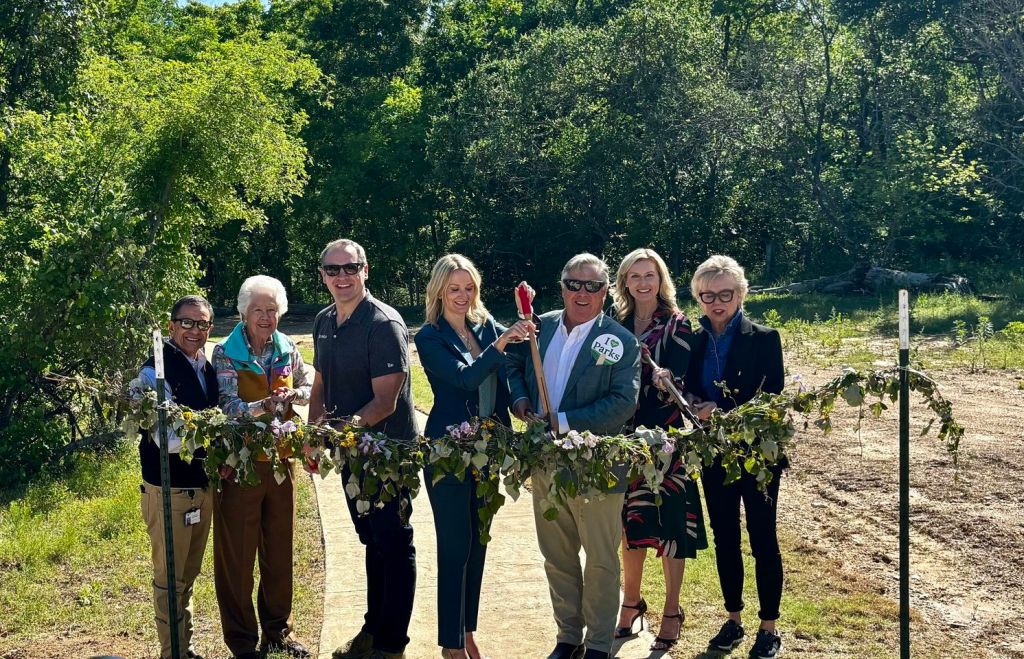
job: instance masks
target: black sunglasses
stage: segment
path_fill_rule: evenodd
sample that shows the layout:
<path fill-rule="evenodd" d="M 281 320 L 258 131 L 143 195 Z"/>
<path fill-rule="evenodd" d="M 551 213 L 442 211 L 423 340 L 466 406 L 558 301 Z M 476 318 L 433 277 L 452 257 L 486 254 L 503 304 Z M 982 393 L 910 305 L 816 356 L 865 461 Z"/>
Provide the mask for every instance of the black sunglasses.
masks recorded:
<path fill-rule="evenodd" d="M 588 293 L 598 293 L 607 283 L 602 281 L 571 279 L 563 279 L 561 283 L 571 292 L 577 292 L 581 290 L 581 288 L 585 288 Z"/>
<path fill-rule="evenodd" d="M 321 265 L 321 269 L 327 276 L 335 277 L 343 272 L 348 275 L 355 275 L 362 271 L 366 263 L 358 262 L 351 262 L 353 263 L 339 264 L 325 264 Z"/>
<path fill-rule="evenodd" d="M 709 291 L 701 292 L 698 297 L 705 304 L 712 304 L 717 300 L 726 303 L 730 302 L 733 298 L 735 291 L 731 289 L 718 292 L 718 293 Z"/>
<path fill-rule="evenodd" d="M 197 320 L 186 318 L 176 318 L 171 320 L 180 324 L 183 329 L 192 329 L 193 327 L 197 327 L 202 331 L 209 331 L 214 325 L 214 321 Z"/>

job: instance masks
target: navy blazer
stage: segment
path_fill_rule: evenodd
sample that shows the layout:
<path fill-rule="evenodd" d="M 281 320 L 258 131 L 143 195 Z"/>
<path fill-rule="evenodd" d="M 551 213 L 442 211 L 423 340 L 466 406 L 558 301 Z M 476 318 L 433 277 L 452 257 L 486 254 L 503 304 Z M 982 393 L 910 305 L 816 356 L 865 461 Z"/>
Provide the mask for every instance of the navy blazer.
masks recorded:
<path fill-rule="evenodd" d="M 505 368 L 505 356 L 492 345 L 505 329 L 490 316 L 483 322 L 470 328 L 482 350 L 478 358 L 473 362 L 470 352 L 442 315 L 435 326 L 428 323 L 423 325 L 414 338 L 420 360 L 434 394 L 434 402 L 426 425 L 425 434 L 429 439 L 445 436 L 447 427 L 461 423 L 479 415 L 479 388 L 491 373 L 497 373 L 496 397 L 493 418 L 506 425 L 510 425 L 508 380 Z"/>
<path fill-rule="evenodd" d="M 732 392 L 731 397 L 724 399 L 720 406 L 725 412 L 750 400 L 760 391 L 771 393 L 781 393 L 785 383 L 782 346 L 780 334 L 774 329 L 751 322 L 744 316 L 739 323 L 729 349 L 723 378 Z M 702 399 L 709 398 L 702 385 L 703 366 L 708 346 L 708 333 L 701 324 L 696 324 L 691 345 L 691 356 L 685 379 L 686 390 Z"/>

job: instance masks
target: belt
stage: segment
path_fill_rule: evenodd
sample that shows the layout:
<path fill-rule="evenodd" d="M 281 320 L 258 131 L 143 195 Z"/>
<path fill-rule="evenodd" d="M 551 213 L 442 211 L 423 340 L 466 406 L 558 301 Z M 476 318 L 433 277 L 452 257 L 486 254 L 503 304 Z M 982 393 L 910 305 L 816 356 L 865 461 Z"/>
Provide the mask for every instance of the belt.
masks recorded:
<path fill-rule="evenodd" d="M 196 492 L 205 491 L 205 487 L 182 488 L 174 487 L 169 488 L 174 492 L 186 494 L 191 498 L 194 498 Z M 140 489 L 141 493 L 147 493 L 147 487 L 160 491 L 161 487 L 143 482 L 140 485 Z"/>

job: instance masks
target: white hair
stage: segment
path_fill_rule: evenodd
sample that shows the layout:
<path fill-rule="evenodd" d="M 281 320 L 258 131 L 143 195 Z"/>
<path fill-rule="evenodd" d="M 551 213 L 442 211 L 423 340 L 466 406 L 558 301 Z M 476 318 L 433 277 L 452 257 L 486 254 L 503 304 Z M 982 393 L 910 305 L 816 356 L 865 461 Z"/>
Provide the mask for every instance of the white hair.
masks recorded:
<path fill-rule="evenodd" d="M 256 275 L 248 278 L 243 282 L 239 290 L 237 300 L 237 310 L 244 317 L 254 294 L 261 293 L 267 293 L 273 297 L 278 308 L 278 317 L 282 316 L 287 312 L 288 304 L 286 291 L 281 281 L 275 278 L 264 275 Z"/>
<path fill-rule="evenodd" d="M 609 269 L 607 265 L 601 258 L 589 253 L 582 253 L 574 256 L 566 263 L 562 270 L 561 277 L 564 280 L 568 275 L 574 271 L 587 266 L 593 266 L 598 272 L 599 278 L 607 284 L 609 280 Z"/>

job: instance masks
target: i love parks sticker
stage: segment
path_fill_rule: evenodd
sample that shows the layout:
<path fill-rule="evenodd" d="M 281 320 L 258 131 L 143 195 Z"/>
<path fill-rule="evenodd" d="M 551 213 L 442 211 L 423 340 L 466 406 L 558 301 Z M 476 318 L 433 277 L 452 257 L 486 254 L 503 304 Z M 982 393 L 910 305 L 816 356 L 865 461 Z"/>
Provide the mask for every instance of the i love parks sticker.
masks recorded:
<path fill-rule="evenodd" d="M 623 357 L 624 351 L 624 347 L 623 342 L 612 334 L 602 334 L 591 344 L 591 353 L 596 360 L 597 365 L 602 365 L 606 363 L 612 364 L 616 363 Z"/>

